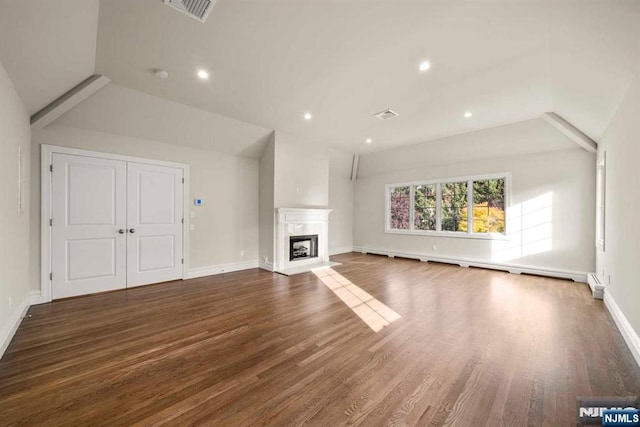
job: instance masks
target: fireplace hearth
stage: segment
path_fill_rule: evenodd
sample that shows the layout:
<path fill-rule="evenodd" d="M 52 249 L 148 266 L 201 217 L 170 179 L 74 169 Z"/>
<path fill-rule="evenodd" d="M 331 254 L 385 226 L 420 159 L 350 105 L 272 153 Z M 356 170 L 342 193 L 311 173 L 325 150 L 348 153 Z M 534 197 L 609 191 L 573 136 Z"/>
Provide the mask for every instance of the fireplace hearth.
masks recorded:
<path fill-rule="evenodd" d="M 304 260 L 318 257 L 318 235 L 306 235 L 302 236 L 289 236 L 289 261 L 293 261 Z"/>

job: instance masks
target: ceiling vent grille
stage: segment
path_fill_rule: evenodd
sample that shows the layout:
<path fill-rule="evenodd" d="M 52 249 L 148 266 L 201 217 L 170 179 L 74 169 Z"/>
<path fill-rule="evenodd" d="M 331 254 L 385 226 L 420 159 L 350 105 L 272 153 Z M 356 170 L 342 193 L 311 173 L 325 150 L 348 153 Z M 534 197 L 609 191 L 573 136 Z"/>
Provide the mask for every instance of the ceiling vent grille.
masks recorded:
<path fill-rule="evenodd" d="M 400 115 L 392 110 L 388 109 L 374 114 L 374 116 L 382 120 L 385 120 L 396 117 Z"/>
<path fill-rule="evenodd" d="M 216 0 L 164 0 L 164 4 L 169 6 L 203 23 L 205 22 L 211 10 L 215 4 Z"/>

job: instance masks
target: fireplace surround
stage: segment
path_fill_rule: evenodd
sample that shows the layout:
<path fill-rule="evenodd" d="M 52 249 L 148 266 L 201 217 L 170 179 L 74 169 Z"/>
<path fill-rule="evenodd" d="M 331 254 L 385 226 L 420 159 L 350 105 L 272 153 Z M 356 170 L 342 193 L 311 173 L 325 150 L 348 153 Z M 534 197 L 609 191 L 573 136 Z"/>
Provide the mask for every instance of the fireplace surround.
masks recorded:
<path fill-rule="evenodd" d="M 313 268 L 329 263 L 328 244 L 329 240 L 328 231 L 328 224 L 330 209 L 314 208 L 276 208 L 276 232 L 274 260 L 274 271 L 286 274 L 292 272 L 309 271 Z M 294 249 L 294 243 L 307 242 L 308 253 L 298 244 Z M 297 247 L 298 253 L 294 253 Z"/>

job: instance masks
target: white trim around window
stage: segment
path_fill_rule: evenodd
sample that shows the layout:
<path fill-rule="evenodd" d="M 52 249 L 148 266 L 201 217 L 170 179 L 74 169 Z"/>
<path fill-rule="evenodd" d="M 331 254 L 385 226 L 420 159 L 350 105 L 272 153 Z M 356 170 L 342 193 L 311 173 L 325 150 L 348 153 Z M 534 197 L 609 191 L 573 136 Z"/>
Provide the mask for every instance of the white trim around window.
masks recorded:
<path fill-rule="evenodd" d="M 498 173 L 469 176 L 455 177 L 387 184 L 385 186 L 385 233 L 392 234 L 441 237 L 467 238 L 474 239 L 503 240 L 508 239 L 508 219 L 507 214 L 511 198 L 511 172 Z M 473 181 L 480 181 L 501 178 L 505 179 L 505 229 L 504 233 L 476 233 L 472 232 L 472 215 L 467 215 L 468 224 L 466 232 L 458 231 L 441 231 L 442 227 L 442 184 L 458 182 L 467 182 L 468 193 L 467 198 L 468 206 L 473 206 Z M 432 185 L 436 184 L 436 230 L 414 230 L 414 186 L 419 185 Z M 390 210 L 390 191 L 395 187 L 410 187 L 410 205 L 409 210 L 410 224 L 410 229 L 407 230 L 390 228 L 391 213 Z"/>

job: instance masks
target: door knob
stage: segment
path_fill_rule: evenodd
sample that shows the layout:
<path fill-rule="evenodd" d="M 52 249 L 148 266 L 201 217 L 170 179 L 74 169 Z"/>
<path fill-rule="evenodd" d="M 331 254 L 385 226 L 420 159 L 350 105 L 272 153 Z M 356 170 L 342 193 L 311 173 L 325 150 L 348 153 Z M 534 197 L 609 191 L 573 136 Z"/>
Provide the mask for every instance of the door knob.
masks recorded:
<path fill-rule="evenodd" d="M 125 233 L 125 229 L 119 229 L 118 232 L 119 234 L 123 234 Z"/>
<path fill-rule="evenodd" d="M 134 232 L 135 234 L 135 230 L 136 229 L 133 228 L 129 229 L 129 233 L 133 234 Z"/>

